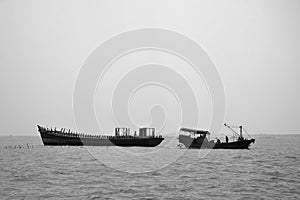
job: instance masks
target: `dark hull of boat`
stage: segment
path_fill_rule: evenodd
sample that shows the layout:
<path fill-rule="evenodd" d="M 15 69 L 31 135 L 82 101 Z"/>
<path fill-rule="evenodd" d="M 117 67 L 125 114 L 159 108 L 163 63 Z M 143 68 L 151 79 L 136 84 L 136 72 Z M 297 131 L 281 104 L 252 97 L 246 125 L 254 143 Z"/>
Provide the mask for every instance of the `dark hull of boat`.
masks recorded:
<path fill-rule="evenodd" d="M 248 139 L 250 140 L 244 139 L 245 140 L 231 142 L 225 143 L 216 143 L 213 141 L 208 141 L 205 137 L 191 138 L 190 136 L 180 135 L 179 136 L 179 143 L 181 143 L 187 148 L 194 148 L 198 149 L 202 148 L 215 149 L 248 149 L 250 145 L 250 144 L 255 142 L 255 139 Z"/>
<path fill-rule="evenodd" d="M 125 137 L 117 137 L 113 136 L 109 137 L 75 137 L 60 135 L 56 135 L 51 132 L 39 130 L 42 140 L 44 145 L 49 146 L 66 146 L 64 145 L 71 146 L 121 146 L 128 147 L 132 146 L 149 147 L 154 147 L 160 144 L 164 139 L 165 138 L 159 137 L 135 137 L 131 136 Z"/>

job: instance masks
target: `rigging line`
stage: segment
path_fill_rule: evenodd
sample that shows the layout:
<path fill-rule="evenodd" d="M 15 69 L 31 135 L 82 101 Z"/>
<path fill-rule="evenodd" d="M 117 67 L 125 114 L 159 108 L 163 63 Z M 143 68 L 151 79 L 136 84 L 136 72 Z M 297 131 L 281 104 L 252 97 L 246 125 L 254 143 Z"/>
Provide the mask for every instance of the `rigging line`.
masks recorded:
<path fill-rule="evenodd" d="M 231 128 L 232 127 L 226 124 L 223 125 L 225 126 L 238 136 L 240 135 L 235 131 L 235 130 Z"/>
<path fill-rule="evenodd" d="M 243 128 L 243 129 L 250 138 L 252 138 L 249 133 L 248 133 L 244 127 Z"/>
<path fill-rule="evenodd" d="M 239 126 L 227 124 L 226 122 L 226 125 L 224 124 L 226 127 L 237 128 L 239 128 Z"/>

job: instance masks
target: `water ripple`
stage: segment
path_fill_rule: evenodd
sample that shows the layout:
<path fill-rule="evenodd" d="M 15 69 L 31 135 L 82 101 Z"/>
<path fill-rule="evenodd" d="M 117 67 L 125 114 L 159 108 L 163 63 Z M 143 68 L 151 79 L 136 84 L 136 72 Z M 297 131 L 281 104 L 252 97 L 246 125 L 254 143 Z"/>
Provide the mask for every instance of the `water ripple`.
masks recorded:
<path fill-rule="evenodd" d="M 125 199 L 300 199 L 300 170 L 299 151 L 300 135 L 282 137 L 277 136 L 258 137 L 251 150 L 214 150 L 204 157 L 199 157 L 199 150 L 190 150 L 173 163 L 159 170 L 143 173 L 130 174 L 107 167 L 89 154 L 85 148 L 75 147 L 45 147 L 41 145 L 39 139 L 33 138 L 2 138 L 0 144 L 0 199 Z M 161 160 L 173 153 L 179 153 L 184 150 L 175 147 L 164 148 L 164 152 L 161 156 Z M 18 144 L 22 145 L 22 141 L 34 146 L 26 149 L 5 149 L 5 145 Z M 134 148 L 130 151 L 147 151 L 144 149 Z M 156 159 L 155 164 L 159 165 L 160 159 Z M 121 156 L 111 152 L 117 158 Z M 137 172 L 139 166 L 137 162 Z M 124 165 L 126 169 L 126 161 Z"/>

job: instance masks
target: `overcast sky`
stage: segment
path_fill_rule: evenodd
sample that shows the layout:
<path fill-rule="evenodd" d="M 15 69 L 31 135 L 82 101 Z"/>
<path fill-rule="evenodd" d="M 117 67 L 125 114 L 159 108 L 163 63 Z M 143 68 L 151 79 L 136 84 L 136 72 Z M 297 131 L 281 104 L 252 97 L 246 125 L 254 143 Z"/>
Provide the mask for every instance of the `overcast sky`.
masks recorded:
<path fill-rule="evenodd" d="M 36 124 L 77 129 L 73 118 L 72 101 L 73 90 L 77 75 L 84 61 L 97 46 L 113 36 L 123 32 L 146 27 L 161 28 L 172 30 L 187 36 L 195 41 L 204 49 L 215 64 L 223 81 L 226 97 L 226 110 L 225 121 L 234 124 L 243 124 L 250 131 L 256 133 L 300 133 L 300 6 L 300 0 L 237 0 L 177 1 L 171 0 L 167 1 L 155 0 L 117 1 L 111 0 L 93 1 L 61 0 L 0 0 L 0 135 L 37 135 Z M 143 124 L 141 120 L 137 123 Z M 163 97 L 168 99 L 167 95 Z"/>

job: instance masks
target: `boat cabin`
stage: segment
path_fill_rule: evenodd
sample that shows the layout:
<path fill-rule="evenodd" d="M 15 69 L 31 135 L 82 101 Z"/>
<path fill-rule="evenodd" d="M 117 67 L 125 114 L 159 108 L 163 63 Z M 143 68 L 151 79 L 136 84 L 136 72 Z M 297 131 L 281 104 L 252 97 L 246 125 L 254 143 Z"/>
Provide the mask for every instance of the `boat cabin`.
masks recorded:
<path fill-rule="evenodd" d="M 149 128 L 143 127 L 145 128 L 139 128 L 139 137 L 155 137 L 155 128 Z"/>
<path fill-rule="evenodd" d="M 181 127 L 180 132 L 179 134 L 192 136 L 193 137 L 206 137 L 206 135 L 210 135 L 210 132 L 206 130 L 191 129 L 189 128 L 182 128 Z"/>
<path fill-rule="evenodd" d="M 129 136 L 130 134 L 130 128 L 122 128 L 118 127 L 116 128 L 115 129 L 115 136 Z"/>
<path fill-rule="evenodd" d="M 149 128 L 143 127 L 145 128 L 139 128 L 139 135 L 137 136 L 142 137 L 155 137 L 155 128 Z M 130 136 L 130 128 L 117 127 L 116 129 L 115 127 L 115 136 Z M 136 131 L 134 135 L 135 137 L 136 135 Z"/>

